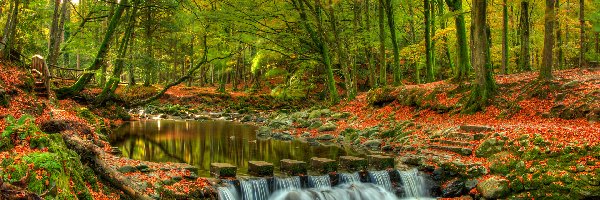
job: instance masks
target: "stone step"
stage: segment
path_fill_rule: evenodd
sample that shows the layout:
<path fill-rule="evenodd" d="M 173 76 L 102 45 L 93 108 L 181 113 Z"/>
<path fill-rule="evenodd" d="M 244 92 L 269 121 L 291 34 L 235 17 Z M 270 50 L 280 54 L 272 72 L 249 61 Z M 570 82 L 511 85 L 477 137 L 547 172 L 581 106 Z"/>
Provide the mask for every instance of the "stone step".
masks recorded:
<path fill-rule="evenodd" d="M 447 139 L 451 138 L 456 140 L 471 141 L 478 141 L 484 139 L 487 135 L 488 134 L 480 133 L 471 134 L 473 133 L 454 132 L 451 132 L 444 136 L 443 137 Z"/>
<path fill-rule="evenodd" d="M 459 141 L 454 140 L 440 139 L 430 139 L 429 141 L 432 143 L 438 143 L 442 145 L 458 146 L 463 147 L 468 147 L 470 148 L 476 146 L 476 145 L 469 143 L 471 142 Z"/>
<path fill-rule="evenodd" d="M 268 176 L 272 177 L 274 173 L 274 165 L 271 163 L 266 162 L 262 161 L 248 161 L 248 171 L 250 175 L 259 177 L 263 177 Z"/>
<path fill-rule="evenodd" d="M 394 168 L 395 163 L 394 161 L 394 157 L 387 156 L 381 155 L 368 155 L 367 158 L 369 167 L 374 169 L 377 170 L 385 170 L 390 168 Z"/>
<path fill-rule="evenodd" d="M 462 125 L 458 127 L 460 128 L 459 129 L 466 132 L 475 133 L 486 132 L 491 131 L 494 129 L 488 126 L 474 125 Z"/>
<path fill-rule="evenodd" d="M 340 162 L 340 167 L 345 170 L 350 172 L 361 171 L 367 170 L 368 164 L 366 159 L 358 157 L 350 156 L 342 156 L 339 158 Z"/>
<path fill-rule="evenodd" d="M 321 174 L 327 174 L 333 172 L 337 172 L 338 164 L 336 160 L 329 159 L 327 158 L 322 158 L 314 157 L 312 158 L 311 159 L 311 164 L 312 170 Z"/>
<path fill-rule="evenodd" d="M 236 176 L 237 171 L 237 167 L 231 164 L 227 163 L 211 163 L 210 168 L 210 172 L 214 177 L 221 178 L 231 178 Z"/>
<path fill-rule="evenodd" d="M 305 175 L 307 174 L 307 163 L 303 161 L 294 160 L 288 159 L 282 159 L 284 160 L 280 160 L 280 170 L 290 176 L 294 176 Z"/>
<path fill-rule="evenodd" d="M 468 156 L 472 155 L 473 151 L 473 149 L 472 148 L 460 147 L 454 146 L 436 145 L 430 145 L 429 148 L 431 149 L 435 149 L 447 151 L 453 152 L 464 156 Z"/>

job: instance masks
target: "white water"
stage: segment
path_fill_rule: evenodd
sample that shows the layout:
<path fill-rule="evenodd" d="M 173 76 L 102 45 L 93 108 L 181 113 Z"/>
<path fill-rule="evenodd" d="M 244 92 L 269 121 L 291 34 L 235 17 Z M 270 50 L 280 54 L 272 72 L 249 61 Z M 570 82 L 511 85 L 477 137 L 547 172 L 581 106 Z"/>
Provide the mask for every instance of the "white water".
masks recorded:
<path fill-rule="evenodd" d="M 266 179 L 257 179 L 241 181 L 240 182 L 241 191 L 243 200 L 267 200 L 270 195 L 270 193 Z"/>
<path fill-rule="evenodd" d="M 283 178 L 275 178 L 275 190 L 284 190 L 299 189 L 301 188 L 301 184 L 300 179 L 298 176 L 293 176 L 295 177 Z"/>
<path fill-rule="evenodd" d="M 280 191 L 276 192 L 271 196 L 270 200 L 313 200 L 317 199 L 322 200 L 396 200 L 397 198 L 393 193 L 377 185 L 369 183 L 353 183 L 349 184 L 344 184 L 331 188 L 314 188 L 302 190 L 298 190 Z"/>
<path fill-rule="evenodd" d="M 239 198 L 237 194 L 237 190 L 232 186 L 228 186 L 230 187 L 217 187 L 219 199 L 224 200 L 235 200 Z"/>
<path fill-rule="evenodd" d="M 308 177 L 308 181 L 309 187 L 314 188 L 330 188 L 331 186 L 330 179 L 329 175 L 324 175 L 320 176 L 310 176 Z"/>
<path fill-rule="evenodd" d="M 398 171 L 400 175 L 403 186 L 405 191 L 406 197 L 425 197 L 429 196 L 425 187 L 425 181 L 423 177 L 419 175 L 419 171 L 415 168 L 407 171 Z"/>
<path fill-rule="evenodd" d="M 385 170 L 381 171 L 377 171 L 369 172 L 369 174 L 370 182 L 374 184 L 378 185 L 389 191 L 392 191 L 392 185 L 391 180 L 389 174 L 389 172 Z"/>
<path fill-rule="evenodd" d="M 360 177 L 358 172 L 354 172 L 356 173 L 343 173 L 339 174 L 339 177 L 340 183 L 351 183 L 360 182 Z"/>

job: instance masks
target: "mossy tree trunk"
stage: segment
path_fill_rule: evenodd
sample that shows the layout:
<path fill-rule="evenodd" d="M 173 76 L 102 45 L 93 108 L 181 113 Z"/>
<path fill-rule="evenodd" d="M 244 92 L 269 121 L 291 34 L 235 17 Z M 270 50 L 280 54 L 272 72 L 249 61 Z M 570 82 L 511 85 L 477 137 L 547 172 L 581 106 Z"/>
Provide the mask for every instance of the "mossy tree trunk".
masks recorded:
<path fill-rule="evenodd" d="M 519 65 L 519 69 L 523 71 L 527 71 L 531 70 L 531 66 L 530 43 L 530 23 L 529 4 L 529 0 L 522 0 L 520 6 L 521 6 L 520 15 L 520 22 L 519 26 L 520 38 L 520 45 Z"/>
<path fill-rule="evenodd" d="M 481 110 L 488 104 L 488 100 L 495 94 L 495 84 L 492 75 L 488 53 L 489 53 L 488 31 L 486 31 L 486 22 L 487 0 L 472 0 L 472 36 L 473 48 L 472 55 L 473 65 L 475 72 L 475 79 L 472 85 L 471 94 L 464 108 L 463 112 L 469 113 Z"/>
<path fill-rule="evenodd" d="M 426 61 L 425 65 L 426 71 L 426 78 L 427 82 L 431 82 L 432 80 L 432 72 L 433 74 L 432 65 L 432 53 L 431 46 L 432 48 L 431 35 L 431 27 L 430 14 L 431 14 L 430 10 L 431 8 L 429 0 L 424 0 L 424 24 L 425 46 L 425 53 Z"/>
<path fill-rule="evenodd" d="M 585 64 L 585 58 L 584 56 L 586 51 L 585 44 L 586 46 L 585 27 L 585 0 L 581 0 L 579 1 L 580 5 L 579 10 L 580 30 L 580 40 L 579 63 L 579 67 L 583 67 Z"/>
<path fill-rule="evenodd" d="M 502 28 L 502 62 L 501 73 L 503 74 L 507 74 L 508 64 L 508 15 L 507 0 L 503 0 L 502 9 L 502 16 L 503 21 Z"/>
<path fill-rule="evenodd" d="M 385 16 L 384 12 L 385 4 L 384 0 L 379 0 L 378 12 L 379 34 L 379 52 L 380 56 L 379 61 L 380 59 L 379 66 L 379 86 L 382 87 L 387 85 L 387 64 L 386 60 L 385 43 Z"/>
<path fill-rule="evenodd" d="M 84 74 L 79 78 L 77 82 L 70 86 L 57 89 L 56 94 L 58 98 L 63 98 L 77 94 L 82 91 L 85 87 L 91 80 L 94 75 L 94 71 L 98 70 L 101 66 L 104 61 L 109 50 L 108 46 L 111 42 L 125 8 L 128 3 L 128 0 L 121 0 L 115 13 L 111 19 L 108 29 L 105 35 L 102 43 L 99 49 L 95 59 L 91 66 L 86 69 Z"/>
<path fill-rule="evenodd" d="M 545 15 L 544 19 L 545 23 L 544 40 L 544 44 L 542 65 L 540 69 L 539 79 L 542 80 L 547 81 L 552 79 L 553 56 L 554 40 L 554 28 L 555 12 L 554 8 L 555 4 L 555 0 L 545 0 L 546 5 L 545 8 Z"/>
<path fill-rule="evenodd" d="M 12 59 L 17 55 L 12 55 L 12 49 L 14 48 L 15 38 L 18 22 L 18 18 L 20 7 L 19 9 L 20 4 L 20 0 L 13 0 L 9 7 L 10 13 L 5 24 L 4 32 L 3 32 L 1 45 L 5 45 L 0 53 L 0 57 L 6 59 Z"/>
<path fill-rule="evenodd" d="M 445 0 L 450 10 L 456 14 L 455 18 L 456 34 L 457 40 L 457 44 L 459 52 L 457 67 L 454 79 L 456 82 L 460 82 L 468 80 L 468 76 L 470 67 L 470 63 L 467 39 L 466 26 L 464 15 L 462 8 L 462 0 Z"/>
<path fill-rule="evenodd" d="M 388 26 L 390 30 L 390 35 L 392 43 L 393 50 L 394 56 L 394 62 L 392 67 L 393 71 L 394 79 L 394 85 L 397 85 L 396 86 L 401 84 L 402 74 L 402 70 L 400 65 L 399 46 L 397 39 L 396 31 L 396 27 L 394 17 L 394 8 L 392 5 L 392 0 L 386 0 L 386 7 Z"/>

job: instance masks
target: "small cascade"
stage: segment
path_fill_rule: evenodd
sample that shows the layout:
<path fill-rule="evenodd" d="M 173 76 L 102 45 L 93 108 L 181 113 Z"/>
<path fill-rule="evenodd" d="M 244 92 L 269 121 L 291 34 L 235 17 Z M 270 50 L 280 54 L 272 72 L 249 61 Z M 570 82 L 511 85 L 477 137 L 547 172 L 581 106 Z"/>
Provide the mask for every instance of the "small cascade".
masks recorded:
<path fill-rule="evenodd" d="M 234 186 L 229 186 L 227 187 L 219 187 L 217 188 L 219 199 L 224 200 L 237 200 L 238 198 L 237 191 Z"/>
<path fill-rule="evenodd" d="M 392 185 L 391 180 L 389 174 L 386 170 L 382 170 L 384 171 L 377 171 L 369 172 L 369 176 L 370 180 L 371 183 L 376 184 L 380 186 L 389 191 L 393 190 L 392 189 Z"/>
<path fill-rule="evenodd" d="M 297 200 L 312 200 L 316 199 L 323 200 L 376 200 L 397 200 L 397 198 L 394 194 L 378 185 L 367 183 L 359 183 L 344 184 L 331 188 L 314 188 L 302 190 L 296 190 L 280 191 L 276 192 L 271 196 L 270 200 L 288 200 L 292 199 Z"/>
<path fill-rule="evenodd" d="M 329 175 L 324 175 L 320 176 L 309 176 L 308 179 L 308 183 L 309 187 L 314 188 L 330 188 L 331 186 L 330 179 Z"/>
<path fill-rule="evenodd" d="M 403 184 L 405 191 L 407 197 L 425 197 L 429 196 L 425 187 L 425 181 L 423 177 L 419 175 L 419 171 L 415 168 L 407 171 L 398 171 L 400 175 L 402 184 Z"/>
<path fill-rule="evenodd" d="M 256 179 L 250 180 L 240 181 L 240 185 L 242 194 L 242 200 L 265 200 L 269 198 L 270 193 L 268 184 L 266 179 L 260 178 L 262 179 Z"/>
<path fill-rule="evenodd" d="M 296 176 L 292 177 L 284 178 L 276 178 L 275 181 L 275 190 L 286 190 L 299 189 L 301 188 L 301 184 L 300 177 Z"/>
<path fill-rule="evenodd" d="M 339 177 L 340 183 L 356 183 L 360 182 L 360 176 L 358 172 L 354 172 L 356 173 L 343 173 L 339 174 Z"/>

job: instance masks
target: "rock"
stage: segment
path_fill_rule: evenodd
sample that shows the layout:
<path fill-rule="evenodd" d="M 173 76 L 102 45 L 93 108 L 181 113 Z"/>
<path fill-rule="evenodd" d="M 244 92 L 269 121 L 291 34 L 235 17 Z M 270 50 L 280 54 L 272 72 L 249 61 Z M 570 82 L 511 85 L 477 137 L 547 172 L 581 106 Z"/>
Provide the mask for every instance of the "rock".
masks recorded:
<path fill-rule="evenodd" d="M 378 139 L 373 139 L 375 140 L 368 140 L 363 143 L 363 145 L 367 147 L 367 148 L 374 149 L 379 149 L 380 145 L 381 147 L 382 141 Z"/>
<path fill-rule="evenodd" d="M 170 178 L 172 179 L 172 180 L 176 182 L 178 182 L 184 179 L 183 178 L 182 176 L 174 176 Z"/>
<path fill-rule="evenodd" d="M 276 129 L 280 129 L 288 127 L 292 125 L 292 121 L 288 119 L 280 119 L 276 118 L 270 122 L 268 126 L 271 128 Z"/>
<path fill-rule="evenodd" d="M 333 131 L 337 129 L 337 125 L 331 122 L 328 122 L 322 126 L 318 128 L 318 131 L 321 132 Z"/>
<path fill-rule="evenodd" d="M 308 132 L 303 132 L 305 133 L 302 133 L 301 137 L 306 138 L 311 136 L 312 135 Z"/>
<path fill-rule="evenodd" d="M 302 161 L 286 159 L 284 159 L 280 161 L 280 170 L 290 176 L 306 175 L 307 173 L 307 163 Z"/>
<path fill-rule="evenodd" d="M 341 119 L 347 119 L 351 114 L 347 112 L 342 112 L 344 113 L 336 113 L 331 116 L 334 119 L 340 120 Z"/>
<path fill-rule="evenodd" d="M 482 157 L 487 158 L 503 150 L 502 149 L 503 144 L 499 144 L 496 138 L 490 138 L 486 140 L 481 144 L 480 145 L 475 152 L 475 155 L 478 157 Z"/>
<path fill-rule="evenodd" d="M 469 179 L 471 180 L 467 180 L 465 183 L 465 187 L 467 191 L 469 191 L 474 188 L 476 187 L 479 182 L 477 179 Z"/>
<path fill-rule="evenodd" d="M 132 166 L 124 166 L 119 168 L 116 170 L 122 173 L 125 173 L 136 172 L 137 170 L 138 169 Z"/>
<path fill-rule="evenodd" d="M 211 163 L 210 168 L 210 174 L 218 178 L 225 178 L 234 177 L 236 176 L 237 168 L 237 167 L 228 163 Z"/>
<path fill-rule="evenodd" d="M 442 186 L 442 197 L 446 198 L 457 197 L 458 197 L 464 194 L 465 192 L 465 182 L 458 179 L 453 179 L 455 180 L 452 180 Z"/>
<path fill-rule="evenodd" d="M 272 134 L 272 129 L 268 127 L 264 126 L 260 127 L 257 131 L 257 136 L 262 137 L 270 137 Z"/>
<path fill-rule="evenodd" d="M 190 175 L 184 175 L 183 177 L 188 180 L 195 180 L 199 178 L 198 175 L 197 175 L 194 173 L 190 173 Z"/>
<path fill-rule="evenodd" d="M 272 163 L 270 163 L 262 161 L 249 161 L 248 164 L 248 173 L 253 176 L 261 177 L 268 176 L 273 176 L 274 167 Z"/>
<path fill-rule="evenodd" d="M 351 156 L 342 156 L 338 159 L 340 159 L 340 167 L 350 172 L 362 171 L 367 170 L 368 164 L 367 160 L 363 158 Z"/>
<path fill-rule="evenodd" d="M 168 115 L 164 114 L 160 114 L 158 117 L 162 119 L 167 119 L 168 117 Z"/>
<path fill-rule="evenodd" d="M 368 155 L 367 157 L 368 163 L 370 167 L 376 170 L 385 170 L 390 168 L 394 168 L 395 163 L 393 157 L 380 155 Z"/>
<path fill-rule="evenodd" d="M 255 120 L 255 122 L 260 123 L 262 123 L 266 121 L 266 119 L 262 117 L 257 117 Z"/>
<path fill-rule="evenodd" d="M 310 123 L 309 129 L 316 129 L 322 126 L 324 124 L 319 120 L 312 120 Z"/>
<path fill-rule="evenodd" d="M 489 199 L 493 199 L 502 198 L 509 194 L 509 182 L 507 179 L 497 176 L 492 176 L 483 181 L 478 184 L 477 185 L 477 190 L 481 193 L 484 198 Z"/>
<path fill-rule="evenodd" d="M 313 110 L 309 115 L 309 119 L 313 119 L 320 118 L 322 114 L 321 111 L 322 110 Z"/>
<path fill-rule="evenodd" d="M 392 151 L 395 149 L 390 145 L 386 145 L 381 148 L 382 150 L 383 151 L 388 151 L 386 152 Z"/>
<path fill-rule="evenodd" d="M 459 128 L 464 131 L 466 132 L 470 132 L 474 133 L 483 132 L 491 131 L 494 130 L 490 127 L 486 126 L 468 125 L 461 125 Z"/>
<path fill-rule="evenodd" d="M 240 122 L 244 122 L 243 123 L 252 121 L 252 116 L 248 115 L 244 115 L 240 121 Z"/>
<path fill-rule="evenodd" d="M 315 139 L 320 140 L 330 140 L 335 139 L 333 138 L 335 137 L 330 134 L 324 134 L 319 136 Z"/>
<path fill-rule="evenodd" d="M 301 119 L 305 119 L 309 118 L 309 114 L 307 112 L 301 111 L 299 112 L 293 113 L 291 116 L 296 122 Z"/>
<path fill-rule="evenodd" d="M 337 171 L 338 163 L 334 160 L 326 158 L 322 158 L 315 157 L 311 158 L 311 164 L 312 170 L 313 170 L 321 174 L 327 174 L 331 172 L 335 172 Z"/>
<path fill-rule="evenodd" d="M 312 123 L 304 119 L 295 119 L 296 123 L 294 127 L 299 128 L 306 128 L 310 126 L 311 124 Z"/>

